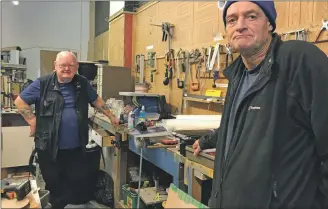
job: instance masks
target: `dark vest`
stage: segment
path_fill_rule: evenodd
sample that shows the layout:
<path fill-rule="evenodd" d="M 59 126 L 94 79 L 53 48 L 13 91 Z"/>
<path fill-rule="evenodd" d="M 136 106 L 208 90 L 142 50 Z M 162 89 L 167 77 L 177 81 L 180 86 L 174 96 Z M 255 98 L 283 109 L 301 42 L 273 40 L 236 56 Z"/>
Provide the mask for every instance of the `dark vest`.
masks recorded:
<path fill-rule="evenodd" d="M 54 72 L 53 74 L 45 76 L 39 78 L 40 80 L 40 104 L 36 106 L 36 123 L 35 144 L 36 148 L 41 150 L 46 151 L 52 156 L 53 160 L 56 160 L 57 153 L 58 149 L 59 135 L 59 129 L 64 103 L 64 99 L 60 92 L 59 85 L 56 74 Z M 87 79 L 79 75 L 75 75 L 72 81 L 76 91 L 76 111 L 78 119 L 79 134 L 80 138 L 80 143 L 83 150 L 85 150 L 85 147 L 88 142 L 88 104 L 89 102 L 87 90 Z"/>

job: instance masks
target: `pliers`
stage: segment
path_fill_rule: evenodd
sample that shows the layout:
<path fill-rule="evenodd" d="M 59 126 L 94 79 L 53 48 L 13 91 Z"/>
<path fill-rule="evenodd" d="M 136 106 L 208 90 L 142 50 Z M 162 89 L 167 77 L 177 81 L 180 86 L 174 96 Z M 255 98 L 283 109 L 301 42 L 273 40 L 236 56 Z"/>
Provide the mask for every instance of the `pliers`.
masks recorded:
<path fill-rule="evenodd" d="M 162 41 L 165 42 L 167 41 L 167 37 L 170 36 L 170 27 L 168 23 L 162 23 L 162 33 L 163 31 L 162 37 Z"/>

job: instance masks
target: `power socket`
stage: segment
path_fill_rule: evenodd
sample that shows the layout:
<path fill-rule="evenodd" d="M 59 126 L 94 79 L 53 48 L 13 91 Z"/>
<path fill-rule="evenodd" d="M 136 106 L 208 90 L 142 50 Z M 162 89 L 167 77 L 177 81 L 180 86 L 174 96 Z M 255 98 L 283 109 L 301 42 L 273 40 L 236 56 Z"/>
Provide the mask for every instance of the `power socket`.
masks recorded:
<path fill-rule="evenodd" d="M 15 191 L 17 198 L 18 201 L 23 200 L 31 191 L 31 184 L 29 180 L 26 181 L 22 183 L 18 186 L 16 187 Z"/>

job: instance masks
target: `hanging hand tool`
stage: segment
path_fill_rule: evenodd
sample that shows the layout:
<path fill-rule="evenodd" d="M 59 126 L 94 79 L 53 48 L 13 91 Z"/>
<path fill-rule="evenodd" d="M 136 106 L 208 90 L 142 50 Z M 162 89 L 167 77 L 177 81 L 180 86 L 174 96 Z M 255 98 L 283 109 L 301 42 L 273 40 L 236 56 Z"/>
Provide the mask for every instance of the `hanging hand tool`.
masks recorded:
<path fill-rule="evenodd" d="M 318 41 L 323 31 L 328 30 L 328 21 L 324 20 L 322 20 L 322 26 L 320 31 L 315 40 L 315 42 Z"/>
<path fill-rule="evenodd" d="M 233 61 L 233 54 L 230 48 L 230 46 L 228 43 L 226 46 L 225 66 L 226 69 Z M 220 70 L 216 70 L 215 72 L 214 70 L 213 77 L 213 83 L 212 87 L 215 88 L 216 88 L 216 83 L 215 83 L 220 77 L 220 73 L 219 75 Z M 220 54 L 218 54 L 218 66 L 220 66 Z M 229 61 L 229 57 L 230 59 L 230 64 Z"/>
<path fill-rule="evenodd" d="M 139 80 L 140 74 L 140 55 L 136 55 L 135 58 L 135 66 L 136 80 Z"/>
<path fill-rule="evenodd" d="M 204 78 L 209 78 L 211 77 L 211 72 L 209 70 L 209 66 L 210 56 L 212 49 L 212 47 L 208 47 L 210 48 L 203 48 L 202 50 L 203 56 L 203 60 L 205 68 Z M 208 77 L 206 75 L 208 72 Z"/>
<path fill-rule="evenodd" d="M 172 35 L 170 33 L 170 28 L 169 23 L 165 22 L 163 23 L 162 24 L 162 42 L 166 42 L 168 37 L 168 36 Z"/>
<path fill-rule="evenodd" d="M 154 65 L 155 61 L 154 57 L 156 53 L 157 52 L 148 52 L 147 57 L 147 63 L 148 67 L 154 68 Z"/>
<path fill-rule="evenodd" d="M 152 69 L 150 71 L 151 75 L 150 73 L 150 79 L 152 84 L 154 81 L 154 74 L 158 73 L 157 72 L 157 61 L 156 52 L 152 52 L 152 54 L 150 58 L 149 57 L 148 60 L 149 62 L 149 59 L 152 59 Z"/>
<path fill-rule="evenodd" d="M 210 73 L 213 70 L 213 84 L 212 87 L 215 88 L 216 86 L 215 82 L 219 77 L 219 73 L 218 73 L 220 69 L 220 62 L 221 64 L 220 57 L 220 48 L 221 46 L 218 42 L 215 46 L 214 51 L 211 58 L 209 68 Z M 213 69 L 214 67 L 215 62 L 217 62 L 217 66 L 215 70 L 214 71 Z M 210 60 L 210 57 L 209 58 Z"/>
<path fill-rule="evenodd" d="M 144 83 L 144 69 L 145 65 L 144 60 L 145 62 L 145 56 L 142 54 L 140 54 L 139 57 L 139 83 L 142 84 Z"/>
<path fill-rule="evenodd" d="M 180 49 L 177 54 L 176 59 L 177 71 L 178 69 L 177 75 L 178 73 L 177 80 L 177 87 L 181 89 L 185 88 L 184 87 L 184 81 L 179 79 L 181 78 L 180 77 L 181 73 L 185 73 L 185 52 Z"/>
<path fill-rule="evenodd" d="M 196 79 L 198 76 L 197 82 L 194 82 L 193 79 L 191 72 L 190 73 L 191 82 L 190 87 L 193 91 L 199 91 L 200 86 L 199 79 L 199 70 L 200 70 L 198 65 L 196 65 L 200 62 L 201 52 L 200 54 L 199 49 L 195 49 L 190 55 L 191 55 L 191 58 L 193 58 L 193 62 L 192 60 L 191 64 L 195 64 L 196 70 Z"/>
<path fill-rule="evenodd" d="M 300 31 L 298 33 L 298 40 L 306 41 L 306 32 L 304 29 Z"/>
<path fill-rule="evenodd" d="M 172 48 L 165 56 L 164 64 L 166 68 L 165 73 L 165 77 L 163 83 L 164 85 L 168 85 L 173 76 L 174 57 L 174 51 Z"/>
<path fill-rule="evenodd" d="M 173 70 L 175 67 L 174 61 L 175 62 L 174 56 L 175 58 L 174 52 L 173 48 L 172 50 L 171 48 L 169 53 L 170 53 L 169 57 L 170 55 L 169 59 L 170 63 L 170 67 L 169 72 L 170 72 L 169 77 L 171 80 L 173 77 Z"/>
<path fill-rule="evenodd" d="M 165 77 L 163 81 L 164 86 L 165 85 L 168 85 L 169 83 L 169 55 L 168 52 L 165 56 L 164 61 L 165 69 L 165 73 L 164 77 Z"/>

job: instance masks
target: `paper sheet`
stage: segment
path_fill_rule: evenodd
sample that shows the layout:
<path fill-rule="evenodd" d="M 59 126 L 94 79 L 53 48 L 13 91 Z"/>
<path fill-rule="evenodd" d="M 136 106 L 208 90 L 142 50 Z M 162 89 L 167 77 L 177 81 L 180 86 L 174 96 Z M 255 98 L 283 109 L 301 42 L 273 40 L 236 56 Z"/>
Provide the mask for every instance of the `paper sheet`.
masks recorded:
<path fill-rule="evenodd" d="M 179 131 L 200 130 L 204 130 L 217 129 L 220 125 L 221 118 L 218 114 L 217 116 L 189 116 L 191 117 L 185 116 L 179 117 L 179 119 L 170 119 L 162 120 L 163 126 L 169 131 Z"/>
<path fill-rule="evenodd" d="M 195 120 L 221 120 L 222 115 L 178 115 L 177 114 L 176 119 L 180 119 Z"/>

